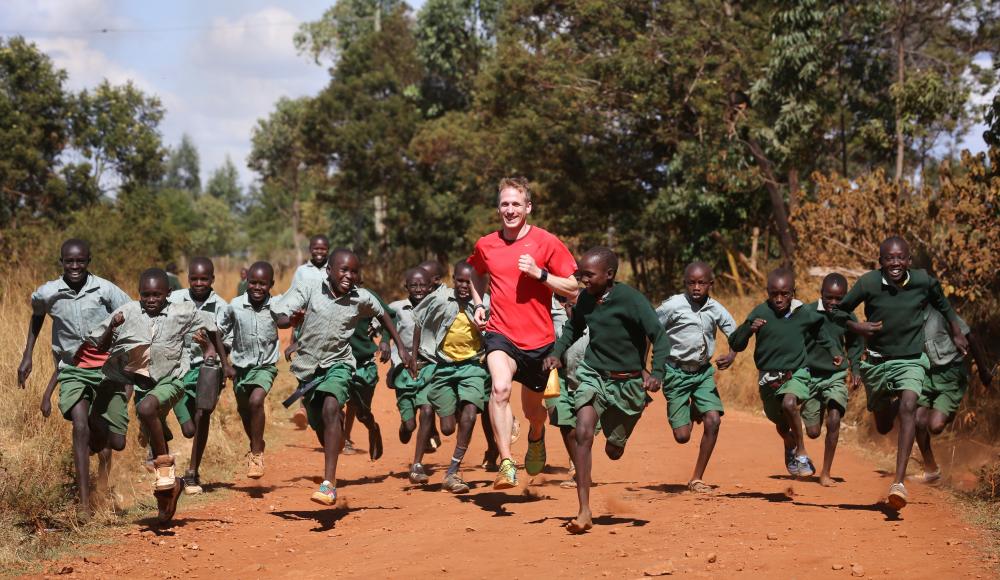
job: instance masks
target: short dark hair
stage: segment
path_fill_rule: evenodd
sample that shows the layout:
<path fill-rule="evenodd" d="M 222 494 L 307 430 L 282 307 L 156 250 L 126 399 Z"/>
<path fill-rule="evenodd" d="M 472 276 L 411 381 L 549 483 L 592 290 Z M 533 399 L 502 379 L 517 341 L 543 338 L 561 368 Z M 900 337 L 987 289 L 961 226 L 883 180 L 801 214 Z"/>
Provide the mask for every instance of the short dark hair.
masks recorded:
<path fill-rule="evenodd" d="M 211 259 L 207 257 L 199 256 L 191 259 L 189 263 L 189 272 L 197 266 L 206 267 L 214 276 L 214 265 Z"/>
<path fill-rule="evenodd" d="M 591 256 L 597 257 L 613 274 L 617 274 L 619 262 L 617 254 L 613 250 L 608 247 L 602 246 L 598 246 L 590 249 L 585 252 L 584 257 Z"/>
<path fill-rule="evenodd" d="M 89 243 L 85 240 L 78 238 L 70 238 L 63 242 L 60 248 L 60 257 L 70 248 L 78 248 L 84 251 L 89 256 L 91 252 Z"/>
<path fill-rule="evenodd" d="M 319 241 L 324 241 L 329 247 L 329 240 L 327 236 L 322 234 L 318 234 L 313 236 L 309 240 L 310 247 L 314 242 Z"/>
<path fill-rule="evenodd" d="M 710 265 L 703 261 L 693 261 L 686 266 L 684 270 L 684 278 L 686 279 L 694 270 L 701 269 L 707 272 L 710 278 L 714 279 L 714 271 Z"/>
<path fill-rule="evenodd" d="M 461 269 L 462 270 L 466 269 L 470 270 L 475 273 L 475 269 L 466 259 L 462 259 L 455 262 L 453 268 L 453 272 L 456 273 Z"/>
<path fill-rule="evenodd" d="M 273 282 L 274 276 L 274 271 L 273 267 L 269 262 L 265 261 L 257 261 L 248 268 L 246 268 L 248 274 L 253 272 L 257 270 L 262 270 Z"/>
<path fill-rule="evenodd" d="M 360 262 L 360 259 L 356 253 L 352 250 L 348 248 L 344 247 L 338 247 L 331 251 L 329 255 L 330 257 L 328 262 L 328 266 L 334 262 L 339 256 L 348 255 L 353 257 Z"/>
<path fill-rule="evenodd" d="M 881 256 L 885 254 L 890 247 L 897 245 L 905 249 L 908 254 L 910 251 L 909 244 L 905 239 L 898 235 L 894 235 L 886 238 L 879 246 L 879 255 Z"/>
<path fill-rule="evenodd" d="M 139 277 L 139 286 L 141 287 L 144 281 L 149 280 L 159 280 L 163 282 L 163 284 L 169 288 L 169 283 L 167 275 L 163 269 L 157 268 L 149 268 L 141 273 Z"/>
<path fill-rule="evenodd" d="M 821 284 L 821 288 L 834 287 L 843 287 L 846 291 L 848 284 L 846 277 L 839 273 L 834 272 L 825 276 Z"/>
<path fill-rule="evenodd" d="M 767 278 L 767 284 L 770 285 L 771 283 L 780 279 L 788 279 L 794 288 L 795 282 L 795 274 L 790 268 L 780 267 L 770 272 Z"/>

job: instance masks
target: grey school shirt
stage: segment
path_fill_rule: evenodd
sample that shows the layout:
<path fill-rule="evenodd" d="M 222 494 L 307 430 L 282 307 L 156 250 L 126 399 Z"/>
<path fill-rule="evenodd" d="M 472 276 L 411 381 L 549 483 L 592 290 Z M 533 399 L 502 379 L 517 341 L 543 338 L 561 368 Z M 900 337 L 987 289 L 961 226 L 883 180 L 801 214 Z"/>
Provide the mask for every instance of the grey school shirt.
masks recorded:
<path fill-rule="evenodd" d="M 461 361 L 454 361 L 446 354 L 440 348 L 452 325 L 461 311 L 466 314 L 473 332 L 478 332 L 474 321 L 475 309 L 472 300 L 462 302 L 456 297 L 453 289 L 442 284 L 441 286 L 422 300 L 414 309 L 413 313 L 415 324 L 421 328 L 421 338 L 419 348 L 421 357 L 432 362 L 443 362 L 448 363 Z"/>
<path fill-rule="evenodd" d="M 191 304 L 205 320 L 207 329 L 209 323 L 216 329 L 221 325 L 223 313 L 227 305 L 226 301 L 217 295 L 213 290 L 202 304 L 198 305 L 190 295 L 190 289 L 183 289 L 172 292 L 168 297 L 168 302 L 176 304 L 183 303 Z M 193 368 L 201 364 L 204 359 L 204 354 L 201 348 L 193 339 L 193 333 L 184 337 L 185 349 L 188 359 L 189 366 Z"/>
<path fill-rule="evenodd" d="M 355 368 L 356 364 L 349 341 L 361 319 L 381 317 L 385 312 L 377 298 L 365 288 L 355 288 L 339 298 L 333 294 L 328 280 L 306 283 L 287 293 L 271 307 L 276 316 L 289 315 L 298 310 L 305 310 L 305 316 L 300 329 L 297 355 L 291 363 L 291 370 L 299 380 L 307 380 L 313 377 L 318 369 L 324 369 L 339 363 Z"/>
<path fill-rule="evenodd" d="M 317 281 L 321 281 L 327 279 L 328 275 L 326 269 L 326 264 L 320 267 L 315 266 L 310 260 L 296 268 L 290 287 L 294 288 L 302 284 Z"/>
<path fill-rule="evenodd" d="M 413 312 L 413 306 L 409 299 L 401 299 L 393 302 L 389 304 L 390 309 L 394 314 L 394 323 L 402 343 L 408 347 L 412 346 L 414 328 L 415 326 Z M 393 340 L 390 345 L 391 353 L 391 365 L 396 366 L 402 364 L 402 360 L 399 354 L 398 349 Z"/>
<path fill-rule="evenodd" d="M 677 364 L 708 364 L 715 352 L 717 328 L 728 338 L 737 326 L 731 314 L 717 301 L 709 297 L 704 305 L 698 308 L 692 304 L 684 293 L 672 296 L 661 303 L 656 312 L 660 322 L 663 326 L 671 346 L 668 361 Z"/>
<path fill-rule="evenodd" d="M 162 311 L 156 316 L 151 316 L 144 312 L 139 301 L 130 301 L 116 310 L 123 313 L 125 320 L 114 332 L 108 360 L 103 367 L 104 373 L 110 379 L 125 383 L 132 383 L 132 373 L 147 375 L 156 383 L 165 378 L 178 378 L 189 370 L 189 362 L 185 352 L 185 338 L 202 329 L 209 331 L 218 330 L 213 321 L 203 316 L 192 303 L 167 303 Z M 114 312 L 93 328 L 87 340 L 96 345 L 109 326 Z"/>
<path fill-rule="evenodd" d="M 239 295 L 223 309 L 219 327 L 224 336 L 224 343 L 230 350 L 230 358 L 234 366 L 245 369 L 257 366 L 275 364 L 279 357 L 279 345 L 278 330 L 272 311 L 272 304 L 281 297 L 268 296 L 259 310 L 254 309 L 247 294 Z"/>
<path fill-rule="evenodd" d="M 925 312 L 924 335 L 925 339 L 924 350 L 928 357 L 932 368 L 946 365 L 962 359 L 962 355 L 953 342 L 948 321 L 939 311 L 932 307 L 928 307 Z M 970 329 L 964 320 L 959 317 L 958 321 L 962 334 L 966 335 L 970 334 Z"/>
<path fill-rule="evenodd" d="M 89 272 L 80 292 L 73 291 L 61 277 L 45 283 L 33 292 L 31 296 L 32 313 L 36 316 L 50 315 L 52 321 L 51 347 L 58 368 L 71 366 L 75 355 L 92 330 L 118 308 L 131 301 L 131 298 L 116 285 Z"/>

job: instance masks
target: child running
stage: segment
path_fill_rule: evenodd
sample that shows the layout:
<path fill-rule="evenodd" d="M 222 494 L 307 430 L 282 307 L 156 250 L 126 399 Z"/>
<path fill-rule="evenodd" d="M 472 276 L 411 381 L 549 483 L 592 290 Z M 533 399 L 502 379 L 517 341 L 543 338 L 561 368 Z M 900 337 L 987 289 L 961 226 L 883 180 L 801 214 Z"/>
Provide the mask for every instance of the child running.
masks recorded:
<path fill-rule="evenodd" d="M 211 418 L 214 408 L 201 408 L 197 403 L 197 388 L 201 367 L 205 360 L 200 345 L 187 335 L 185 342 L 190 368 L 184 376 L 185 396 L 174 406 L 174 413 L 186 438 L 193 438 L 189 467 L 183 478 L 185 494 L 192 495 L 202 493 L 203 489 L 200 482 L 199 469 L 208 440 Z M 217 328 L 221 323 L 227 303 L 214 292 L 214 265 L 209 258 L 197 257 L 189 261 L 188 288 L 171 292 L 167 301 L 174 303 L 189 303 Z M 222 361 L 225 378 L 233 378 L 235 374 L 225 357 L 221 345 L 217 345 Z"/>
<path fill-rule="evenodd" d="M 272 301 L 271 290 L 274 284 L 274 272 L 270 262 L 260 261 L 251 265 L 247 272 L 246 292 L 238 296 L 224 309 L 220 329 L 224 334 L 230 357 L 236 372 L 233 390 L 242 424 L 249 441 L 249 450 L 247 454 L 247 477 L 255 479 L 264 476 L 264 458 L 265 400 L 276 376 L 279 347 L 277 328 L 271 312 Z"/>
<path fill-rule="evenodd" d="M 826 350 L 810 336 L 806 337 L 807 364 L 810 375 L 809 389 L 810 395 L 801 408 L 801 415 L 809 438 L 814 439 L 819 437 L 825 413 L 827 432 L 825 440 L 823 465 L 819 479 L 820 484 L 827 487 L 835 484 L 830 473 L 839 438 L 840 421 L 846 412 L 849 394 L 847 386 L 847 368 L 843 365 L 834 364 Z M 863 348 L 862 342 L 858 336 L 849 332 L 834 321 L 831 315 L 846 293 L 848 286 L 846 278 L 839 273 L 831 273 L 824 278 L 821 285 L 821 299 L 817 302 L 804 305 L 802 309 L 815 310 L 825 316 L 824 330 L 845 355 L 850 364 L 852 388 L 860 384 L 859 365 Z M 850 319 L 857 322 L 852 313 Z"/>
<path fill-rule="evenodd" d="M 443 482 L 443 489 L 456 494 L 466 493 L 471 489 L 458 473 L 468 447 L 478 414 L 485 410 L 487 401 L 486 384 L 490 376 L 481 363 L 483 343 L 480 331 L 474 320 L 476 309 L 472 301 L 472 281 L 475 271 L 468 262 L 462 260 L 455 264 L 453 274 L 455 287 L 450 296 L 440 292 L 429 294 L 414 310 L 414 348 L 422 359 L 431 361 L 433 368 L 429 385 L 426 390 L 426 400 L 440 418 L 442 434 L 449 435 L 455 432 L 457 414 L 458 428 L 456 447 Z M 420 433 L 425 439 L 418 438 L 414 465 L 411 470 L 411 479 L 418 483 L 426 482 L 426 476 L 420 463 L 420 456 L 430 429 L 423 429 L 423 417 Z"/>
<path fill-rule="evenodd" d="M 574 400 L 574 392 L 578 385 L 575 374 L 589 343 L 589 334 L 585 327 L 584 335 L 574 342 L 563 354 L 561 359 L 562 367 L 558 369 L 560 384 L 559 396 L 544 400 L 549 417 L 549 423 L 559 429 L 569 458 L 568 478 L 559 484 L 562 488 L 576 488 L 574 462 L 576 443 L 576 420 Z M 561 296 L 553 295 L 552 317 L 556 338 L 560 338 L 565 324 L 572 312 L 572 304 Z"/>
<path fill-rule="evenodd" d="M 422 404 L 426 404 L 426 387 L 432 367 L 418 365 L 419 374 L 415 379 L 405 370 L 398 350 L 394 343 L 391 347 L 391 360 L 392 366 L 388 374 L 387 381 L 388 386 L 395 391 L 401 422 L 399 430 L 400 443 L 407 444 L 417 428 L 416 411 Z M 406 299 L 395 301 L 390 304 L 397 330 L 404 344 L 413 344 L 414 322 L 413 310 L 425 297 L 430 286 L 430 277 L 426 271 L 418 266 L 407 270 L 404 274 L 404 287 L 409 295 Z"/>
<path fill-rule="evenodd" d="M 360 319 L 375 316 L 397 344 L 404 366 L 412 369 L 412 358 L 401 342 L 391 318 L 371 292 L 357 286 L 360 267 L 359 258 L 351 250 L 339 249 L 333 252 L 327 266 L 328 278 L 320 283 L 304 284 L 283 296 L 272 309 L 279 329 L 302 324 L 297 355 L 292 361 L 291 369 L 302 385 L 312 385 L 305 395 L 308 420 L 324 449 L 324 481 L 310 499 L 324 505 L 333 505 L 337 499 L 336 482 L 337 461 L 343 444 L 343 407 L 350 397 L 350 385 L 355 363 L 349 342 Z"/>
<path fill-rule="evenodd" d="M 670 343 L 670 354 L 667 359 L 663 385 L 663 394 L 667 401 L 667 415 L 676 442 L 683 444 L 689 442 L 692 431 L 692 410 L 696 413 L 695 420 L 702 422 L 704 431 L 693 474 L 687 485 L 689 490 L 698 493 L 708 493 L 713 489 L 703 481 L 704 473 L 716 444 L 724 409 L 714 378 L 712 363 L 718 329 L 728 338 L 736 328 L 735 321 L 727 310 L 709 295 L 714 282 L 714 274 L 710 266 L 703 262 L 693 262 L 685 268 L 683 281 L 686 292 L 669 297 L 655 310 Z M 727 370 L 732 364 L 737 353 L 731 351 L 715 360 L 718 370 Z"/>
<path fill-rule="evenodd" d="M 107 380 L 101 370 L 107 356 L 94 351 L 85 341 L 90 331 L 113 311 L 131 300 L 117 285 L 88 272 L 91 254 L 88 242 L 78 239 L 68 239 L 61 246 L 59 261 L 63 269 L 62 276 L 39 287 L 31 295 L 32 312 L 21 362 L 18 368 L 18 385 L 24 389 L 33 367 L 32 354 L 46 315 L 52 319 L 51 347 L 56 369 L 56 380 L 60 384 L 58 406 L 63 417 L 73 424 L 73 460 L 77 475 L 81 502 L 79 512 L 83 520 L 91 515 L 90 484 L 90 453 L 99 453 L 98 488 L 106 487 L 112 450 L 121 450 L 125 447 L 128 418 L 125 384 Z M 49 402 L 54 383 L 51 379 L 43 399 L 43 406 Z"/>
<path fill-rule="evenodd" d="M 946 319 L 934 308 L 928 307 L 926 312 L 924 352 L 928 357 L 930 366 L 923 384 L 916 412 L 916 440 L 922 456 L 924 471 L 921 475 L 907 478 L 927 485 L 935 485 L 941 482 L 941 471 L 934 455 L 931 443 L 931 436 L 940 434 L 953 419 L 968 386 L 969 376 L 968 361 L 960 353 L 952 340 Z M 981 345 L 966 323 L 959 316 L 958 323 L 969 344 L 969 350 L 976 364 L 980 379 L 984 386 L 989 387 L 992 381 L 991 369 L 987 362 Z"/>
<path fill-rule="evenodd" d="M 191 302 L 168 303 L 169 284 L 166 273 L 158 268 L 143 271 L 139 279 L 139 300 L 125 303 L 93 329 L 87 340 L 100 352 L 110 354 L 102 372 L 112 381 L 134 384 L 136 413 L 153 453 L 154 478 L 153 489 L 159 508 L 158 520 L 164 524 L 174 516 L 183 481 L 176 477 L 174 457 L 169 453 L 164 419 L 171 408 L 185 396 L 184 376 L 188 369 L 186 340 L 194 335 L 207 361 L 214 357 L 223 343 L 212 320 L 203 316 Z M 207 332 L 207 340 L 201 333 Z"/>
<path fill-rule="evenodd" d="M 654 392 L 660 388 L 669 348 L 669 343 L 653 309 L 645 297 L 631 286 L 615 281 L 618 265 L 618 256 L 609 248 L 597 247 L 587 251 L 579 262 L 579 275 L 586 291 L 580 294 L 572 315 L 551 353 L 544 361 L 544 370 L 561 366 L 559 358 L 589 327 L 590 343 L 576 374 L 580 384 L 575 393 L 576 418 L 576 471 L 579 514 L 566 526 L 571 533 L 584 533 L 593 526 L 589 500 L 591 484 L 592 449 L 596 425 L 599 419 L 607 438 L 606 453 L 613 461 L 621 458 L 627 441 L 646 406 L 652 400 L 646 392 Z M 653 365 L 650 373 L 643 372 L 650 343 L 653 347 Z"/>
<path fill-rule="evenodd" d="M 321 282 L 327 278 L 327 266 L 330 242 L 327 236 L 319 234 L 311 237 L 308 244 L 309 260 L 297 267 L 290 285 L 289 291 L 301 285 L 312 281 Z M 303 402 L 292 416 L 292 421 L 298 429 L 306 429 L 308 425 L 306 410 Z M 297 341 L 301 327 L 295 327 L 293 331 L 291 340 L 284 353 L 286 361 L 290 361 L 292 355 L 297 348 Z"/>
<path fill-rule="evenodd" d="M 889 433 L 898 414 L 900 424 L 897 445 L 896 472 L 888 493 L 888 503 L 895 510 L 903 509 L 908 501 L 908 493 L 903 483 L 915 436 L 915 421 L 917 404 L 929 367 L 928 356 L 923 352 L 925 340 L 924 330 L 925 312 L 928 304 L 942 314 L 947 321 L 954 346 L 963 356 L 968 353 L 969 345 L 957 315 L 944 295 L 939 282 L 925 271 L 910 268 L 912 262 L 909 245 L 901 237 L 893 236 L 883 241 L 879 248 L 879 269 L 864 274 L 847 293 L 837 308 L 843 313 L 850 313 L 863 303 L 867 322 L 854 324 L 841 319 L 851 329 L 865 337 L 867 359 L 859 365 L 868 400 L 868 409 L 874 413 L 877 431 L 882 434 Z"/>
<path fill-rule="evenodd" d="M 839 357 L 838 348 L 823 330 L 825 317 L 814 310 L 803 309 L 801 302 L 795 299 L 795 278 L 791 270 L 780 268 L 769 273 L 767 280 L 767 301 L 755 307 L 744 322 L 729 336 L 730 349 L 739 353 L 747 348 L 751 336 L 756 335 L 754 361 L 759 373 L 759 393 L 765 414 L 775 426 L 784 443 L 784 462 L 791 476 L 809 477 L 815 473 L 815 468 L 806 451 L 804 433 L 799 408 L 800 404 L 809 398 L 810 375 L 806 367 L 805 340 L 818 340 L 830 359 Z"/>

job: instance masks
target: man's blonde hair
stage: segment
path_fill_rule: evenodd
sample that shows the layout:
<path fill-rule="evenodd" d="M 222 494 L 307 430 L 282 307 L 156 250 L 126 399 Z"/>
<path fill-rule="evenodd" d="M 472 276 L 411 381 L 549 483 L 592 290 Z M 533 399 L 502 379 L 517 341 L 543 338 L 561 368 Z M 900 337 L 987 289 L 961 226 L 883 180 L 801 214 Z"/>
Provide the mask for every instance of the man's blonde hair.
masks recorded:
<path fill-rule="evenodd" d="M 511 188 L 516 190 L 524 195 L 526 203 L 531 203 L 532 197 L 529 181 L 523 177 L 503 177 L 499 183 L 497 193 L 497 203 L 499 206 L 500 194 L 506 189 Z"/>

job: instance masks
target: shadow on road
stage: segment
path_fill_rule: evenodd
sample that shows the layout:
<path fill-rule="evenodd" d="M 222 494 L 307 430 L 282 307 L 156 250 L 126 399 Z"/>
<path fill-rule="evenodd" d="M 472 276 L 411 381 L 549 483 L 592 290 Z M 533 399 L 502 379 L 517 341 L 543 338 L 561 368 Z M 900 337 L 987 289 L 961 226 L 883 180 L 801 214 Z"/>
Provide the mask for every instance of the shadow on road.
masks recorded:
<path fill-rule="evenodd" d="M 608 515 L 593 517 L 592 521 L 595 526 L 603 526 L 626 525 L 630 527 L 642 527 L 648 524 L 649 520 L 627 517 L 621 517 Z M 560 526 L 563 527 L 575 518 L 571 516 L 550 516 L 543 518 L 526 522 L 530 524 L 542 524 L 551 520 L 561 522 Z"/>
<path fill-rule="evenodd" d="M 372 507 L 351 507 L 309 510 L 292 510 L 276 511 L 270 512 L 270 514 L 287 520 L 294 521 L 313 520 L 320 524 L 309 531 L 318 532 L 323 532 L 334 528 L 337 522 L 347 515 L 353 512 L 358 511 L 381 509 L 382 510 L 398 510 L 398 507 L 389 507 L 376 506 Z"/>
<path fill-rule="evenodd" d="M 626 489 L 629 491 L 639 491 L 639 489 L 643 489 L 662 493 L 677 494 L 689 491 L 688 490 L 688 486 L 684 484 L 677 484 L 663 483 L 661 484 L 649 485 L 638 488 L 631 487 Z"/>
<path fill-rule="evenodd" d="M 136 523 L 145 529 L 140 531 L 151 531 L 157 536 L 162 536 L 169 537 L 175 535 L 174 528 L 182 528 L 190 524 L 195 524 L 205 522 L 211 522 L 232 523 L 232 520 L 216 518 L 204 518 L 182 517 L 175 518 L 166 524 L 160 524 L 156 516 L 138 520 Z"/>
<path fill-rule="evenodd" d="M 507 510 L 505 506 L 509 504 L 516 504 L 531 503 L 551 499 L 551 497 L 535 493 L 531 493 L 527 492 L 517 495 L 500 492 L 487 492 L 470 495 L 457 495 L 456 498 L 461 501 L 467 503 L 472 503 L 487 512 L 493 513 L 495 517 L 507 517 L 514 514 Z"/>

